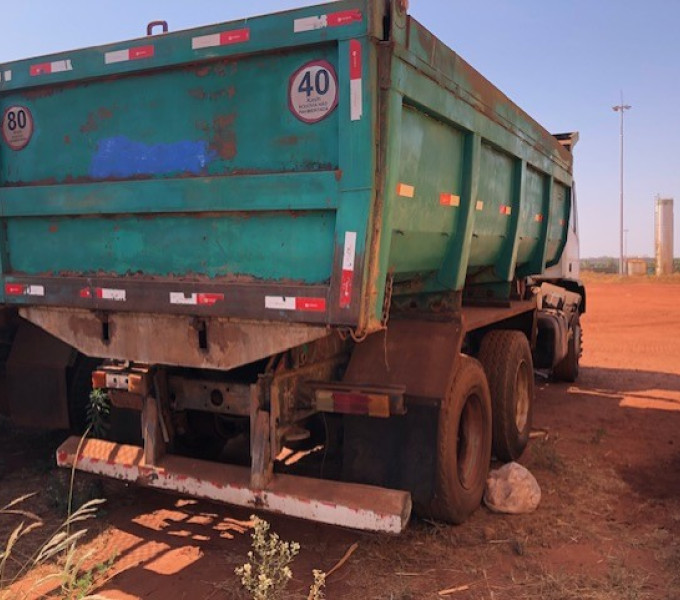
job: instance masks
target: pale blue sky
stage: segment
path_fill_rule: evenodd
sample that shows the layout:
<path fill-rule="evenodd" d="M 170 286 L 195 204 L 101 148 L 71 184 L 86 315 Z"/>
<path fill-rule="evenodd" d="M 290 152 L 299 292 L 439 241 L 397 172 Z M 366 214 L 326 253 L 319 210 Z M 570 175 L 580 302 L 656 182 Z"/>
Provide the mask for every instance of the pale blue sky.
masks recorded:
<path fill-rule="evenodd" d="M 611 107 L 619 102 L 619 92 L 623 90 L 626 103 L 634 106 L 626 115 L 626 153 L 625 186 L 626 223 L 629 255 L 653 255 L 654 196 L 675 197 L 675 255 L 680 256 L 680 155 L 675 146 L 680 139 L 680 0 L 478 0 L 474 2 L 453 0 L 411 0 L 411 13 L 549 130 L 555 132 L 578 130 L 582 138 L 576 149 L 576 175 L 580 216 L 582 256 L 618 255 L 619 157 L 619 119 Z M 0 62 L 143 36 L 148 20 L 166 19 L 174 31 L 314 3 L 304 0 L 261 0 L 250 2 L 207 0 L 61 0 L 24 0 L 20 2 L 3 1 L 0 41 Z"/>

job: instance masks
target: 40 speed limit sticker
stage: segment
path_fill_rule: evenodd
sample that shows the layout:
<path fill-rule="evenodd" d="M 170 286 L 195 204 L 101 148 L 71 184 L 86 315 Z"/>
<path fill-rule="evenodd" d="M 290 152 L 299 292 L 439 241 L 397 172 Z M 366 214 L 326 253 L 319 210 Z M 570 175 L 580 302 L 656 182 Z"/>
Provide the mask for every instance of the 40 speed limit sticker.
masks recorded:
<path fill-rule="evenodd" d="M 338 82 L 336 73 L 332 65 L 323 59 L 306 63 L 291 76 L 289 84 L 289 108 L 296 117 L 306 123 L 316 123 L 327 117 L 336 107 L 338 103 Z"/>
<path fill-rule="evenodd" d="M 30 111 L 27 107 L 16 105 L 6 109 L 2 118 L 2 134 L 5 141 L 9 147 L 16 151 L 21 150 L 27 146 L 32 136 L 34 128 L 33 118 Z"/>

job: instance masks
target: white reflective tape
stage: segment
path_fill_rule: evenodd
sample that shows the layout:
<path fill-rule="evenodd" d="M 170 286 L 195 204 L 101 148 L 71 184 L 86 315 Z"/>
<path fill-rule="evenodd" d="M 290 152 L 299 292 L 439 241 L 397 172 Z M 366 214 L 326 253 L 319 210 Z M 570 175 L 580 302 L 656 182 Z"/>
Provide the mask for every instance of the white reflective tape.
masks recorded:
<path fill-rule="evenodd" d="M 363 90 L 362 79 L 350 80 L 351 106 L 351 120 L 356 121 L 361 119 L 363 115 Z"/>
<path fill-rule="evenodd" d="M 192 49 L 194 50 L 206 48 L 211 47 L 220 46 L 221 42 L 219 33 L 215 34 L 207 35 L 203 36 L 199 36 L 192 38 Z"/>
<path fill-rule="evenodd" d="M 29 71 L 30 76 L 38 76 L 74 70 L 70 59 L 67 60 L 55 61 L 47 63 L 34 64 L 30 66 Z"/>
<path fill-rule="evenodd" d="M 71 60 L 63 60 L 61 61 L 56 61 L 51 63 L 51 72 L 53 73 L 69 71 L 73 70 L 72 64 Z"/>
<path fill-rule="evenodd" d="M 294 33 L 298 33 L 307 31 L 311 31 L 325 28 L 328 24 L 327 15 L 322 15 L 320 16 L 316 16 L 298 19 L 294 20 Z"/>
<path fill-rule="evenodd" d="M 404 183 L 399 183 L 397 187 L 397 194 L 402 197 L 413 198 L 415 194 L 415 187 Z"/>
<path fill-rule="evenodd" d="M 271 296 L 265 296 L 265 309 L 282 310 L 296 310 L 296 297 Z"/>
<path fill-rule="evenodd" d="M 243 28 L 224 31 L 214 34 L 199 36 L 192 38 L 192 50 L 244 43 L 250 40 L 250 28 Z"/>
<path fill-rule="evenodd" d="M 25 294 L 32 296 L 45 296 L 45 290 L 44 286 L 40 285 L 28 285 L 25 289 Z"/>
<path fill-rule="evenodd" d="M 123 389 L 127 390 L 129 386 L 129 376 L 117 373 L 106 373 L 106 387 L 116 389 Z"/>
<path fill-rule="evenodd" d="M 171 304 L 180 305 L 198 305 L 198 294 L 196 293 L 189 294 L 187 295 L 182 292 L 171 292 L 169 295 L 169 299 Z"/>
<path fill-rule="evenodd" d="M 121 302 L 126 302 L 126 290 L 116 289 L 101 288 L 97 290 L 97 296 L 103 299 Z"/>
<path fill-rule="evenodd" d="M 115 51 L 105 53 L 105 64 L 109 64 L 127 61 L 129 60 L 129 52 L 128 48 L 123 50 Z"/>
<path fill-rule="evenodd" d="M 12 71 L 10 70 L 5 70 L 0 78 L 0 81 L 9 82 L 12 80 Z"/>
<path fill-rule="evenodd" d="M 357 232 L 348 231 L 345 235 L 343 258 L 343 263 L 342 267 L 343 271 L 354 271 L 355 263 Z"/>

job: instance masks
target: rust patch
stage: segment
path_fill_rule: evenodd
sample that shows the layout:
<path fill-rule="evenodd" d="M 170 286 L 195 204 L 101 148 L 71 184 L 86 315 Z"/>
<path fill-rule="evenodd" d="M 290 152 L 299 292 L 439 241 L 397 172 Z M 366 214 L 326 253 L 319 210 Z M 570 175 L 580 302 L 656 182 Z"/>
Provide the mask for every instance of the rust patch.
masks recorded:
<path fill-rule="evenodd" d="M 95 118 L 94 113 L 89 113 L 87 120 L 80 128 L 81 133 L 88 133 L 96 130 L 98 126 L 97 122 Z"/>
<path fill-rule="evenodd" d="M 80 128 L 81 133 L 88 133 L 97 130 L 100 122 L 107 119 L 110 119 L 113 115 L 112 111 L 108 108 L 102 107 L 95 112 L 91 112 L 88 114 L 87 121 Z"/>
<path fill-rule="evenodd" d="M 336 181 L 341 181 L 341 180 L 343 176 L 343 172 L 341 169 L 337 169 L 335 172 L 335 177 Z"/>
<path fill-rule="evenodd" d="M 69 145 L 70 145 L 71 141 L 71 139 L 69 135 L 65 135 L 64 138 L 64 144 Z"/>
<path fill-rule="evenodd" d="M 229 97 L 229 98 L 233 98 L 235 96 L 236 92 L 235 86 L 231 85 L 227 90 L 227 93 Z"/>
<path fill-rule="evenodd" d="M 197 69 L 195 71 L 196 76 L 201 77 L 205 77 L 210 74 L 210 68 L 209 66 L 205 66 Z"/>
<path fill-rule="evenodd" d="M 24 95 L 27 99 L 32 100 L 48 97 L 52 96 L 56 92 L 58 91 L 57 88 L 51 87 L 41 87 L 39 88 L 25 91 Z"/>
<path fill-rule="evenodd" d="M 237 146 L 236 135 L 232 127 L 236 119 L 236 113 L 217 116 L 213 121 L 213 136 L 211 140 L 210 148 L 216 152 L 222 158 L 226 160 L 231 160 L 237 155 Z"/>
<path fill-rule="evenodd" d="M 59 228 L 56 224 L 53 224 L 49 226 L 48 231 L 51 233 L 55 233 L 57 232 Z"/>
<path fill-rule="evenodd" d="M 295 135 L 291 135 L 289 136 L 281 137 L 276 139 L 275 144 L 283 146 L 293 146 L 299 144 L 299 137 Z"/>

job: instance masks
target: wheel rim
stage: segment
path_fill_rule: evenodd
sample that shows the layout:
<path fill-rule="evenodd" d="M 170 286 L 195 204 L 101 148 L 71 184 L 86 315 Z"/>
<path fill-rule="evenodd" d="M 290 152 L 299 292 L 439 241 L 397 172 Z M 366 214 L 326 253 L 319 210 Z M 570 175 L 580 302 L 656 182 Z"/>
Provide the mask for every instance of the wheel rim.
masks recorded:
<path fill-rule="evenodd" d="M 457 449 L 457 464 L 458 476 L 461 486 L 467 490 L 472 489 L 475 485 L 479 469 L 478 464 L 484 438 L 484 424 L 482 402 L 478 394 L 471 394 L 467 399 L 461 413 L 458 432 Z"/>
<path fill-rule="evenodd" d="M 527 425 L 530 405 L 529 387 L 529 379 L 530 375 L 528 366 L 526 362 L 522 361 L 519 365 L 516 373 L 515 388 L 516 401 L 515 406 L 515 422 L 518 432 L 522 432 Z"/>

